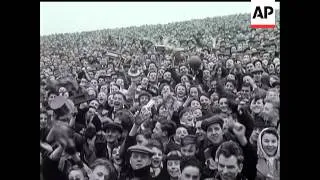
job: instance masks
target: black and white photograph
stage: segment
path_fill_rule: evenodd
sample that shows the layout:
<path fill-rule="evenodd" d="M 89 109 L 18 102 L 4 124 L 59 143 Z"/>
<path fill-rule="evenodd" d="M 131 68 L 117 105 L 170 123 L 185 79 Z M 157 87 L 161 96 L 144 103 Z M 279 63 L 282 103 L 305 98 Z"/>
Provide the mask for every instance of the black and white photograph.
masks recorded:
<path fill-rule="evenodd" d="M 275 15 L 275 26 L 252 26 L 252 3 L 248 2 L 40 2 L 40 180 L 280 180 L 280 5 L 277 1 L 272 11 Z M 261 16 L 257 11 L 254 17 L 264 17 L 261 10 Z"/>

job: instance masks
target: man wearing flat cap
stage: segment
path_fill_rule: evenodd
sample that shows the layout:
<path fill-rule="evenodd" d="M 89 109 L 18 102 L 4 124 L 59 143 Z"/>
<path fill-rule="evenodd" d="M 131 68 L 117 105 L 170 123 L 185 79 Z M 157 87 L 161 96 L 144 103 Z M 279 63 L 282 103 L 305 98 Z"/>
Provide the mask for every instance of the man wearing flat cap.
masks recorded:
<path fill-rule="evenodd" d="M 130 180 L 151 180 L 152 178 L 150 172 L 151 160 L 152 156 L 154 153 L 151 149 L 145 146 L 139 145 L 135 145 L 128 148 L 128 152 L 131 154 L 129 159 L 130 167 L 128 176 Z"/>

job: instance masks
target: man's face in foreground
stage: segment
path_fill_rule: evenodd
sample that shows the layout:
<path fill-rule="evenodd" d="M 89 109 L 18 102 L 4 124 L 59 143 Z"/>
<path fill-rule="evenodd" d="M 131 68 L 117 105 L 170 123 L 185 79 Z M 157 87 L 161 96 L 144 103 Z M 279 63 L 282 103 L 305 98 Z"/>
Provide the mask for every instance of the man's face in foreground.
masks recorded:
<path fill-rule="evenodd" d="M 200 180 L 200 169 L 198 167 L 192 166 L 188 166 L 186 167 L 182 170 L 180 180 Z"/>
<path fill-rule="evenodd" d="M 132 152 L 130 159 L 130 164 L 133 170 L 135 170 L 143 168 L 151 164 L 151 160 L 150 156 L 144 153 L 136 152 Z"/>
<path fill-rule="evenodd" d="M 237 157 L 233 155 L 229 157 L 226 157 L 222 154 L 221 154 L 218 159 L 218 172 L 220 176 L 221 180 L 236 180 L 236 176 L 241 172 L 242 168 L 242 164 L 239 166 L 237 162 Z"/>

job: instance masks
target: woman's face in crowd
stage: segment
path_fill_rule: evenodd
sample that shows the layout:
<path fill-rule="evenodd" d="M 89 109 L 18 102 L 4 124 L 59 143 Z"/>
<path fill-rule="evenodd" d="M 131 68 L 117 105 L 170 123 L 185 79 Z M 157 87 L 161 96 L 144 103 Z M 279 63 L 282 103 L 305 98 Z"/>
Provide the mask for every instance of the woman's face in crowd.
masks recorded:
<path fill-rule="evenodd" d="M 193 109 L 197 109 L 197 108 L 201 109 L 201 106 L 199 102 L 200 101 L 194 100 L 192 101 L 191 102 L 191 108 Z"/>
<path fill-rule="evenodd" d="M 99 93 L 97 98 L 99 103 L 102 104 L 106 102 L 107 98 L 106 94 L 103 92 L 101 92 Z"/>
<path fill-rule="evenodd" d="M 120 78 L 119 77 L 116 81 L 116 84 L 120 86 L 120 87 L 124 87 L 124 80 Z"/>
<path fill-rule="evenodd" d="M 178 86 L 177 88 L 177 92 L 176 92 L 178 96 L 178 97 L 182 97 L 186 95 L 186 88 L 183 86 Z"/>
<path fill-rule="evenodd" d="M 137 170 L 145 167 L 151 164 L 151 159 L 147 154 L 143 153 L 136 152 L 132 152 L 130 159 L 130 164 L 133 170 Z"/>
<path fill-rule="evenodd" d="M 175 136 L 180 140 L 184 138 L 184 137 L 188 135 L 188 133 L 187 129 L 183 127 L 180 127 L 176 129 L 176 133 Z"/>
<path fill-rule="evenodd" d="M 103 165 L 99 165 L 95 167 L 92 172 L 92 176 L 94 180 L 104 180 L 108 179 L 108 177 L 110 173 L 108 169 L 104 166 Z"/>
<path fill-rule="evenodd" d="M 114 163 L 118 164 L 118 165 L 122 163 L 122 159 L 120 157 L 120 146 L 117 147 L 112 150 L 112 159 Z"/>
<path fill-rule="evenodd" d="M 40 127 L 42 128 L 47 127 L 48 123 L 48 118 L 46 114 L 45 113 L 41 113 L 40 116 Z"/>
<path fill-rule="evenodd" d="M 226 98 L 221 98 L 219 101 L 219 107 L 222 112 L 225 113 L 228 111 L 229 107 L 228 108 L 228 103 Z"/>
<path fill-rule="evenodd" d="M 181 173 L 180 168 L 180 160 L 168 160 L 167 163 L 167 170 L 170 176 L 174 178 L 175 178 L 179 177 Z"/>
<path fill-rule="evenodd" d="M 266 102 L 262 110 L 262 113 L 265 114 L 272 114 L 273 108 L 273 104 L 268 102 Z"/>
<path fill-rule="evenodd" d="M 165 72 L 163 76 L 163 79 L 169 81 L 171 80 L 171 73 L 169 72 Z"/>
<path fill-rule="evenodd" d="M 193 97 L 197 98 L 198 96 L 198 92 L 197 88 L 193 87 L 191 88 L 190 89 L 190 96 Z"/>
<path fill-rule="evenodd" d="M 115 94 L 113 98 L 113 103 L 115 108 L 121 108 L 119 107 L 123 106 L 124 102 L 124 99 L 122 95 L 120 94 Z"/>
<path fill-rule="evenodd" d="M 262 99 L 258 99 L 256 100 L 252 100 L 251 105 L 250 103 L 250 108 L 253 113 L 258 114 L 261 112 L 264 106 L 263 101 Z"/>
<path fill-rule="evenodd" d="M 213 123 L 215 124 L 211 124 L 207 129 L 207 133 L 206 131 L 207 137 L 212 143 L 217 144 L 221 143 L 223 139 L 223 133 L 222 129 L 218 123 Z"/>
<path fill-rule="evenodd" d="M 255 67 L 255 68 L 260 69 L 262 69 L 262 64 L 260 62 L 256 62 Z"/>
<path fill-rule="evenodd" d="M 152 147 L 152 152 L 153 150 L 154 154 L 152 157 L 152 166 L 155 167 L 160 167 L 161 164 L 163 159 L 163 154 L 161 150 L 156 147 Z"/>
<path fill-rule="evenodd" d="M 200 99 L 200 103 L 202 107 L 208 107 L 210 105 L 210 101 L 208 97 L 204 96 L 201 96 Z"/>
<path fill-rule="evenodd" d="M 265 133 L 262 137 L 261 144 L 262 142 L 262 147 L 265 152 L 268 156 L 274 156 L 276 154 L 278 147 L 278 141 L 277 137 L 273 134 L 269 133 Z"/>
<path fill-rule="evenodd" d="M 189 126 L 193 126 L 194 120 L 194 118 L 192 112 L 185 112 L 182 116 L 180 120 L 181 123 Z"/>
<path fill-rule="evenodd" d="M 109 95 L 108 100 L 108 102 L 109 106 L 113 107 L 114 106 L 113 95 Z"/>
<path fill-rule="evenodd" d="M 69 180 L 82 180 L 86 179 L 84 177 L 84 175 L 80 169 L 76 169 L 78 170 L 73 170 L 69 172 L 68 179 Z"/>
<path fill-rule="evenodd" d="M 88 118 L 90 118 L 94 116 L 96 112 L 96 108 L 93 108 L 91 106 L 87 112 L 87 114 L 86 114 Z"/>
<path fill-rule="evenodd" d="M 202 117 L 202 113 L 201 109 L 195 109 L 193 112 L 193 116 L 197 119 Z"/>
<path fill-rule="evenodd" d="M 273 91 L 268 91 L 266 95 L 266 98 L 264 99 L 269 100 L 276 102 L 279 101 L 279 94 L 277 92 Z"/>
<path fill-rule="evenodd" d="M 268 68 L 268 72 L 270 73 L 274 73 L 275 71 L 275 69 L 274 64 L 270 64 Z"/>
<path fill-rule="evenodd" d="M 148 77 L 150 82 L 155 82 L 156 80 L 157 74 L 154 72 L 151 73 L 150 72 Z"/>

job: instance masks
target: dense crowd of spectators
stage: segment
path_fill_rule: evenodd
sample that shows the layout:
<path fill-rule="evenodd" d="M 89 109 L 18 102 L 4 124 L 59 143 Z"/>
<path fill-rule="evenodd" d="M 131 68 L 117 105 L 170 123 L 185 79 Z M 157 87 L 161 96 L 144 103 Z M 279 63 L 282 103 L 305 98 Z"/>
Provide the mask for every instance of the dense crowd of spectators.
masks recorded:
<path fill-rule="evenodd" d="M 276 11 L 276 27 L 272 29 L 250 29 L 250 14 L 242 14 L 155 25 L 110 29 L 87 32 L 49 35 L 40 37 L 40 177 L 44 180 L 144 180 L 148 179 L 193 180 L 205 179 L 224 180 L 246 179 L 251 180 L 275 180 L 280 178 L 280 36 L 279 11 Z"/>

